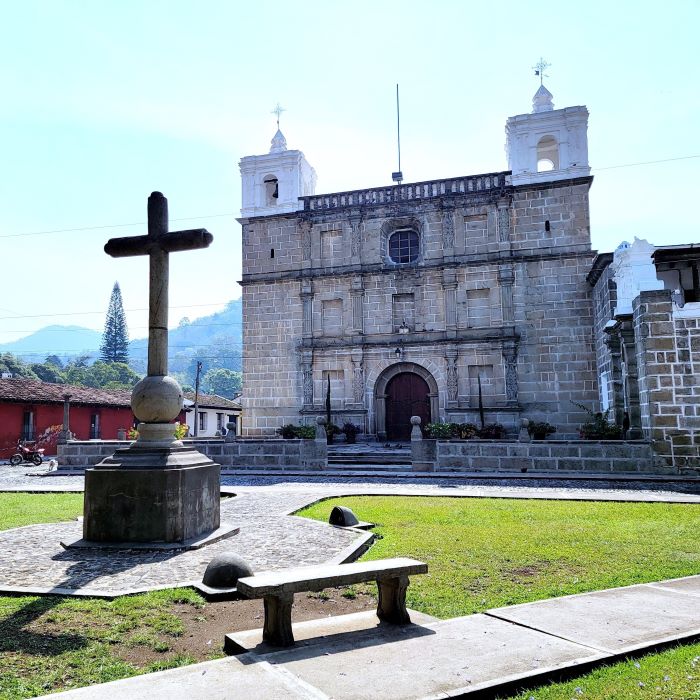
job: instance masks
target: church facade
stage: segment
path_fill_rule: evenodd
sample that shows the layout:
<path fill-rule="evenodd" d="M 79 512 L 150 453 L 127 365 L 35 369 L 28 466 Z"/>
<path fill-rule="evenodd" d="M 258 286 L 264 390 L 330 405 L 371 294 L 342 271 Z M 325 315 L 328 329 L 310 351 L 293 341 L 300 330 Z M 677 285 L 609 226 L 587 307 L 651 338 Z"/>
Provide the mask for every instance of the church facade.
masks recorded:
<path fill-rule="evenodd" d="M 323 415 L 329 390 L 334 423 L 357 423 L 365 433 L 383 440 L 407 439 L 411 416 L 418 415 L 423 422 L 479 423 L 480 403 L 487 423 L 499 423 L 515 433 L 523 418 L 548 421 L 557 427 L 557 437 L 575 437 L 586 415 L 580 405 L 597 410 L 599 398 L 591 288 L 586 279 L 594 258 L 590 244 L 588 193 L 592 182 L 587 153 L 587 108 L 580 106 L 554 110 L 551 94 L 542 86 L 533 98 L 533 111 L 506 120 L 507 171 L 327 194 L 315 194 L 316 174 L 300 151 L 289 150 L 279 129 L 267 154 L 242 158 L 243 320 L 243 436 L 272 436 L 283 423 L 308 423 Z"/>

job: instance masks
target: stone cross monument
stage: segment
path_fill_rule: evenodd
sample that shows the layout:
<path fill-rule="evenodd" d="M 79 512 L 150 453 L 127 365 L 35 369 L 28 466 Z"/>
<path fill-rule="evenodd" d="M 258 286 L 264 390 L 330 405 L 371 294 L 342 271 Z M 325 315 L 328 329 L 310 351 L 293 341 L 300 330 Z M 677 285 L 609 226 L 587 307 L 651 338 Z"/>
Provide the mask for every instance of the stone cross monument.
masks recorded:
<path fill-rule="evenodd" d="M 126 448 L 118 449 L 114 454 L 86 472 L 83 538 L 73 546 L 93 546 L 98 543 L 120 544 L 126 547 L 134 543 L 169 546 L 199 546 L 205 541 L 235 533 L 233 528 L 220 526 L 219 514 L 220 492 L 220 467 L 196 450 L 175 439 L 173 422 L 183 408 L 183 393 L 177 381 L 167 375 L 169 253 L 208 247 L 214 238 L 204 229 L 168 232 L 167 199 L 159 192 L 153 192 L 148 200 L 148 235 L 114 239 L 105 244 L 105 252 L 114 257 L 148 255 L 150 263 L 148 373 L 132 390 L 131 409 L 138 420 L 139 439 Z"/>

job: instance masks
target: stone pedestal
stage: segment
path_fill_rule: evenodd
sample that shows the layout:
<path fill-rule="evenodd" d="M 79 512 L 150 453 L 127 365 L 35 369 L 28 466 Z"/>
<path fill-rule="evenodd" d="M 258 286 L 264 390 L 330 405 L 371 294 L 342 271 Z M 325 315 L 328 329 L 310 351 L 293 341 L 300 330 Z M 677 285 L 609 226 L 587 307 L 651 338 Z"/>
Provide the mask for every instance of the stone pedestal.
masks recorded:
<path fill-rule="evenodd" d="M 170 438 L 154 434 L 125 448 L 120 449 L 85 473 L 85 490 L 83 540 L 93 543 L 186 543 L 211 534 L 220 527 L 220 466 L 196 450 Z M 172 425 L 167 426 L 172 436 Z"/>

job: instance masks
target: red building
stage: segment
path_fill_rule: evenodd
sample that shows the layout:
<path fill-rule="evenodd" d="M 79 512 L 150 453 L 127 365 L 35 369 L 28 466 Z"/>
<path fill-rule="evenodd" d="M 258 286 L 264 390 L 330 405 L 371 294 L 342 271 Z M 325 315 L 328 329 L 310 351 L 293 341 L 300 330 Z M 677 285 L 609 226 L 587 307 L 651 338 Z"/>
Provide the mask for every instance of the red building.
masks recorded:
<path fill-rule="evenodd" d="M 134 418 L 130 405 L 131 391 L 97 389 L 86 387 L 50 383 L 24 379 L 0 379 L 0 458 L 8 459 L 18 441 L 40 441 L 47 450 L 47 454 L 55 453 L 55 441 L 63 421 L 65 397 L 69 396 L 70 417 L 69 428 L 77 440 L 99 439 L 116 439 L 119 428 L 127 430 L 134 425 Z M 47 439 L 52 434 L 53 440 Z"/>

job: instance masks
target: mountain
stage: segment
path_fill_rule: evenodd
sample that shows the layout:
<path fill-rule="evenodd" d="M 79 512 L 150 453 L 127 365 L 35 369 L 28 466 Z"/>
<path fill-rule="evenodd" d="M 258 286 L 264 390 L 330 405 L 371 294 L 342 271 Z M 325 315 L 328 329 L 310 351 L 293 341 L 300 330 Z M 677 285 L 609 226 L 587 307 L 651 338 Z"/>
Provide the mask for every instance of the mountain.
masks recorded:
<path fill-rule="evenodd" d="M 241 370 L 242 328 L 242 301 L 240 298 L 229 302 L 222 311 L 190 321 L 184 318 L 178 327 L 169 331 L 169 372 L 179 376 L 184 383 L 194 383 L 197 360 L 202 361 L 204 374 L 208 369 L 221 367 L 237 371 Z M 147 361 L 147 339 L 137 339 L 130 343 L 130 364 L 136 371 L 145 373 Z"/>
<path fill-rule="evenodd" d="M 79 355 L 84 353 L 91 354 L 97 353 L 101 342 L 102 334 L 97 331 L 78 326 L 68 326 L 52 325 L 43 328 L 21 339 L 8 343 L 0 344 L 0 353 L 9 352 L 29 362 L 43 362 L 47 354 L 54 354 L 62 357 Z"/>
<path fill-rule="evenodd" d="M 241 366 L 242 332 L 242 300 L 239 298 L 228 303 L 224 310 L 195 320 L 183 319 L 178 327 L 169 331 L 169 371 L 173 374 L 181 374 L 185 383 L 194 382 L 197 360 L 203 362 L 203 374 L 208 369 L 222 367 L 240 372 Z M 77 326 L 61 326 L 55 325 L 43 328 L 30 335 L 11 343 L 0 344 L 0 353 L 9 352 L 29 362 L 43 362 L 47 354 L 55 354 L 66 360 L 87 352 L 94 358 L 98 357 L 102 336 L 100 332 Z M 129 364 L 136 372 L 146 373 L 148 339 L 144 338 L 131 341 L 129 347 L 130 360 Z"/>

